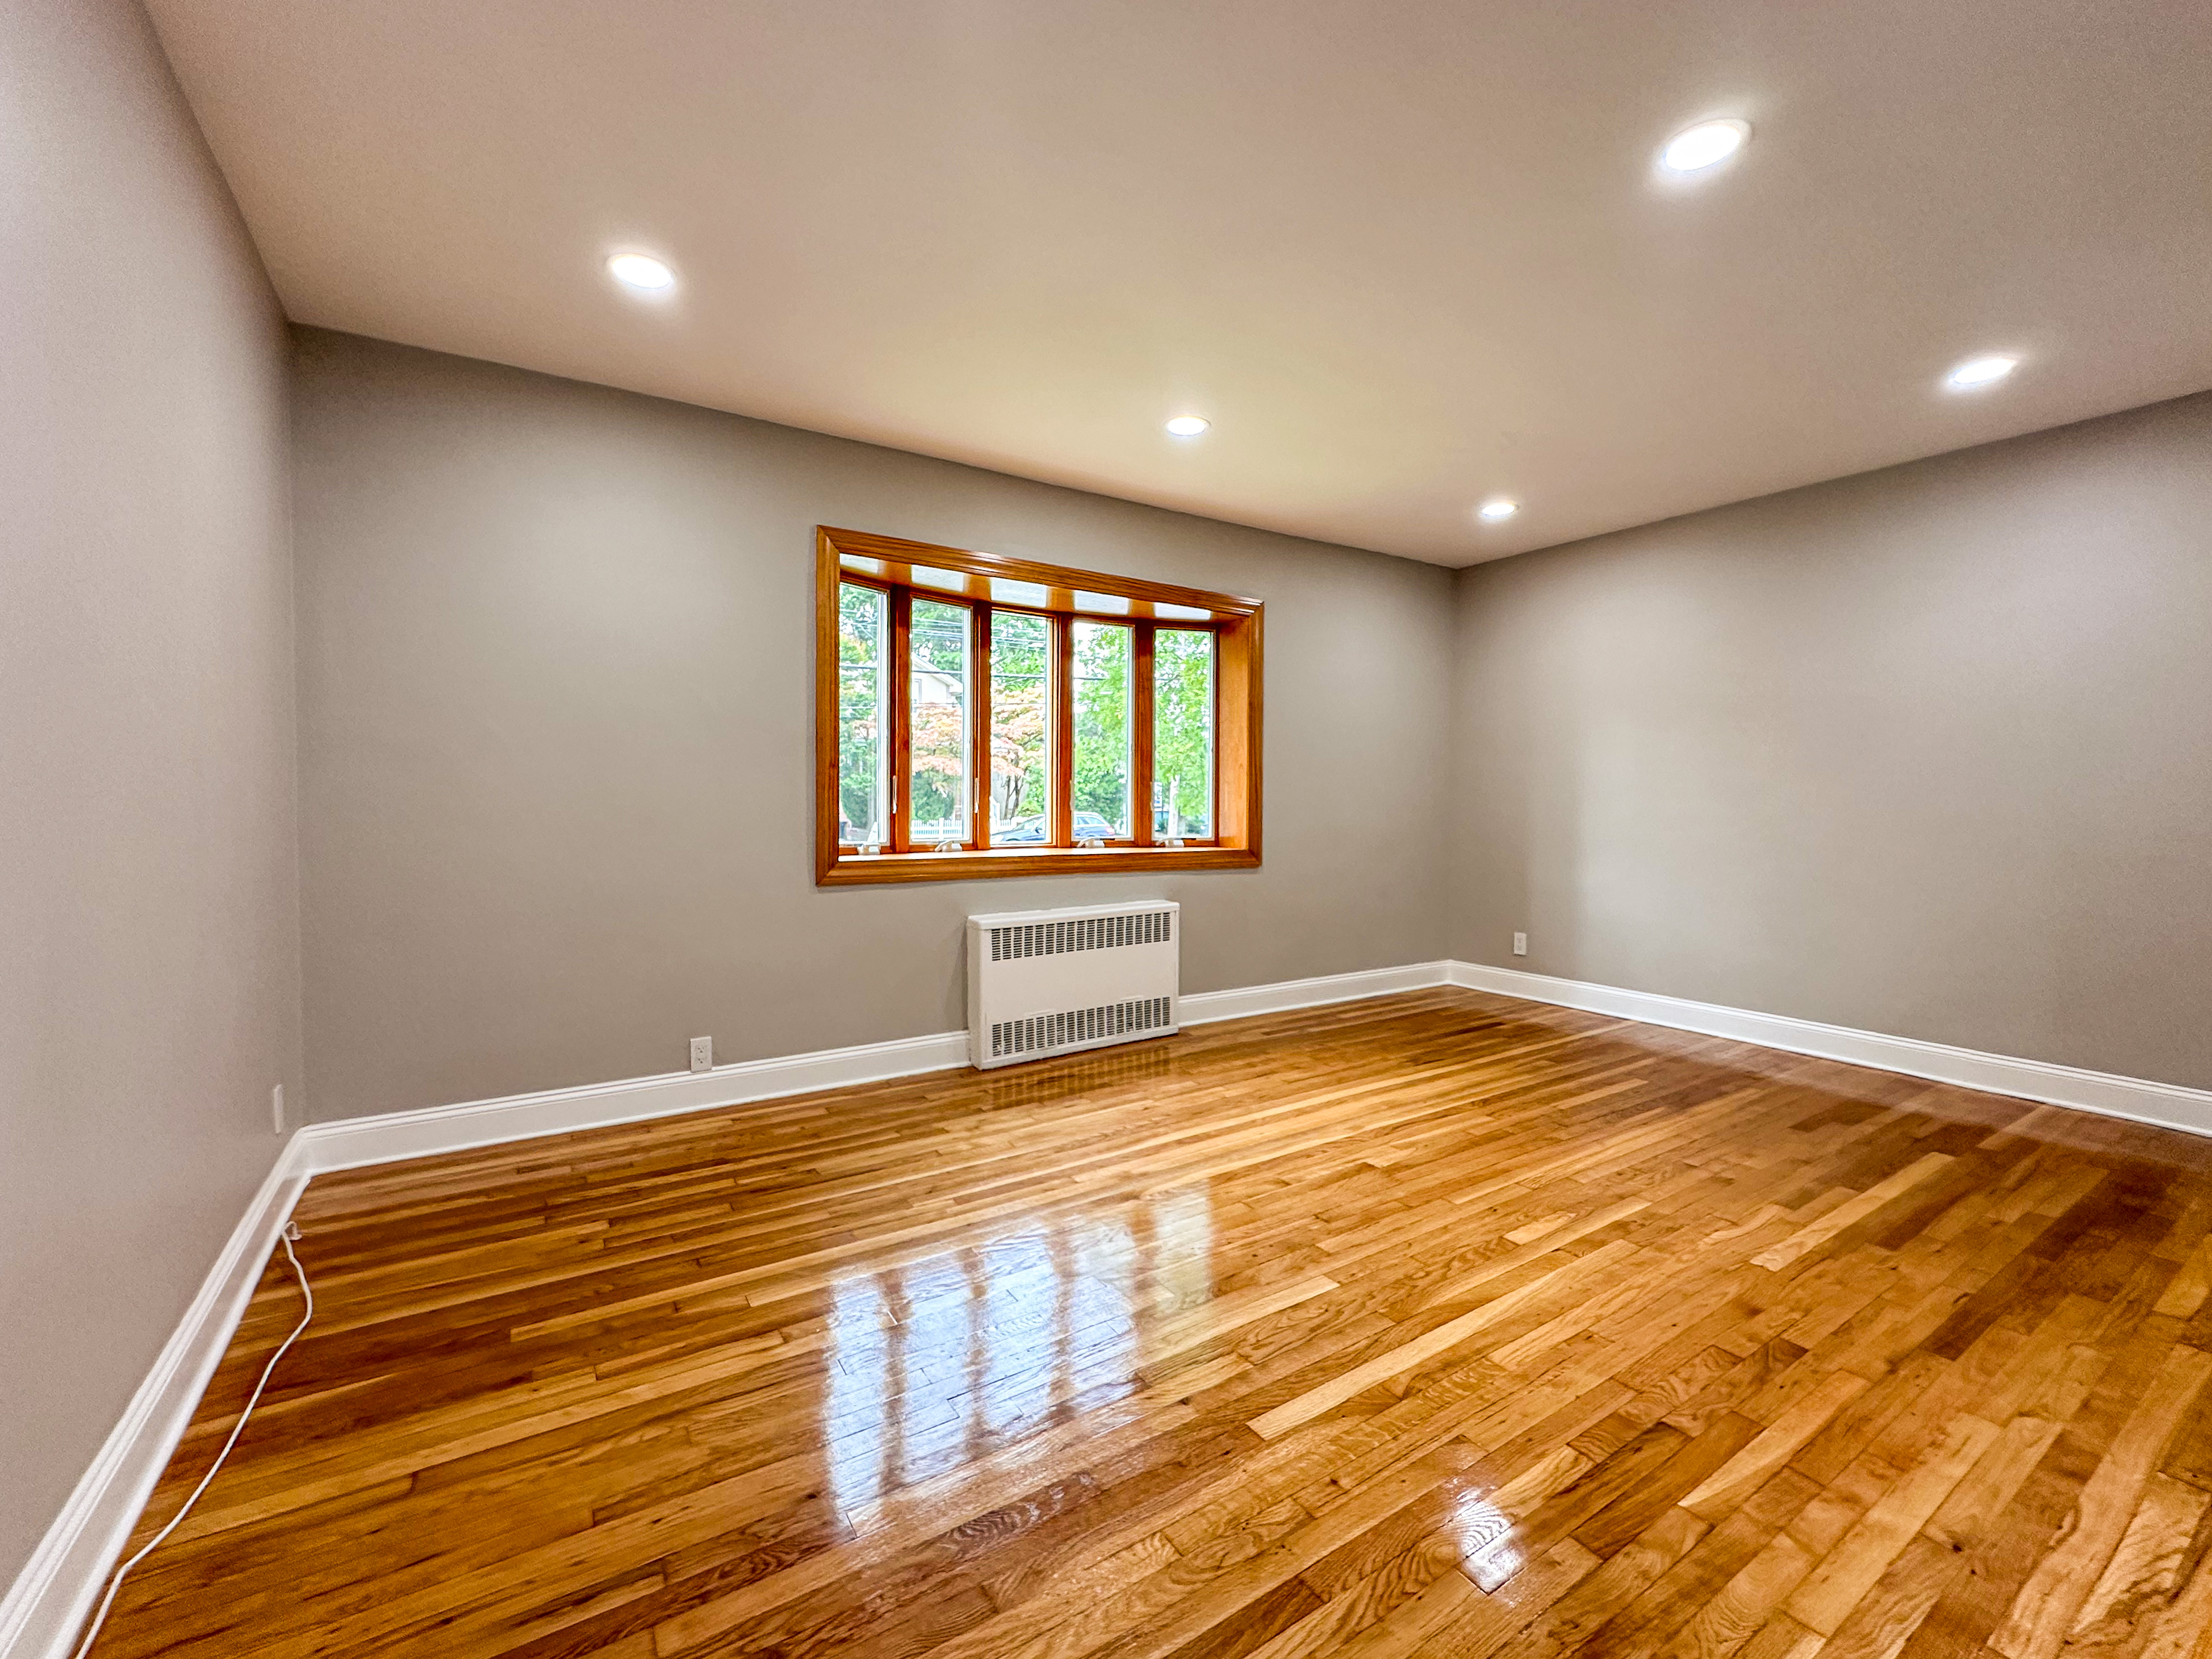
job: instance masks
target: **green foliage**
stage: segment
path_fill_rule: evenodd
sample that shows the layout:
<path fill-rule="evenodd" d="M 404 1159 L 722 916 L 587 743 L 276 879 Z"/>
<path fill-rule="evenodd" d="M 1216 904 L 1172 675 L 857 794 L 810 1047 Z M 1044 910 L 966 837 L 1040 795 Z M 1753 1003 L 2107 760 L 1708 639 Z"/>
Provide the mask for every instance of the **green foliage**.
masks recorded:
<path fill-rule="evenodd" d="M 1050 790 L 1048 715 L 1051 629 L 1047 619 L 1019 613 L 994 612 L 992 620 L 991 690 L 991 806 L 993 828 L 1004 830 L 1025 818 L 1047 813 Z"/>
<path fill-rule="evenodd" d="M 1161 629 L 1154 635 L 1154 807 L 1156 836 L 1205 839 L 1212 834 L 1214 638 L 1209 631 Z"/>
<path fill-rule="evenodd" d="M 878 590 L 848 583 L 841 585 L 839 602 L 839 794 L 842 816 L 850 832 L 863 840 L 883 840 L 887 834 L 883 797 L 889 769 L 885 753 L 884 659 L 887 647 L 886 599 Z"/>
<path fill-rule="evenodd" d="M 912 602 L 910 697 L 913 832 L 918 841 L 965 837 L 971 666 L 969 610 L 917 596 Z M 1160 628 L 1154 635 L 1154 830 L 1160 836 L 1204 838 L 1212 834 L 1215 640 L 1206 630 Z M 889 837 L 889 605 L 881 590 L 845 582 L 839 594 L 839 801 L 847 834 L 866 841 Z M 1000 829 L 1049 813 L 1051 626 L 1042 617 L 1003 611 L 992 616 L 990 820 Z M 1134 636 L 1127 625 L 1083 621 L 1073 623 L 1073 810 L 1099 815 L 1121 835 L 1130 834 Z"/>
<path fill-rule="evenodd" d="M 1096 812 L 1123 835 L 1129 834 L 1130 693 L 1133 668 L 1133 632 L 1124 625 L 1079 622 L 1073 624 L 1074 738 L 1073 794 L 1075 811 Z"/>
<path fill-rule="evenodd" d="M 913 837 L 924 845 L 939 838 L 965 839 L 964 787 L 968 774 L 969 613 L 964 607 L 916 598 L 911 608 L 912 691 L 910 700 Z"/>

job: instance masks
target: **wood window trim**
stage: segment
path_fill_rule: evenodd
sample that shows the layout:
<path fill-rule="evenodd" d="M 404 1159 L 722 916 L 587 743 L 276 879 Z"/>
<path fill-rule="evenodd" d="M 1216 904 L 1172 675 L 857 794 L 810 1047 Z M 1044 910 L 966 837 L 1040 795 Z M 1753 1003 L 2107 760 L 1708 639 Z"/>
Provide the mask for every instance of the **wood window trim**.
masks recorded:
<path fill-rule="evenodd" d="M 1261 862 L 1262 603 L 1250 599 L 822 526 L 817 528 L 816 682 L 817 746 L 816 879 L 820 886 L 1006 877 L 1258 868 Z M 847 579 L 891 591 L 884 694 L 892 711 L 892 794 L 903 794 L 910 772 L 906 620 L 912 594 L 961 601 L 975 608 L 969 653 L 971 769 L 970 844 L 962 852 L 908 850 L 903 801 L 884 851 L 867 855 L 839 842 L 839 586 Z M 988 606 L 1055 617 L 1052 666 L 1053 848 L 989 847 Z M 1206 627 L 1215 634 L 1214 839 L 1180 848 L 1152 845 L 1152 694 L 1149 670 L 1155 628 Z M 1133 624 L 1131 839 L 1099 848 L 1075 848 L 1073 835 L 1073 621 L 1078 617 Z M 1044 590 L 1041 604 L 994 598 L 994 580 Z M 1158 611 L 1161 606 L 1207 612 L 1207 623 Z M 1117 612 L 1083 602 L 1102 597 L 1127 606 Z M 917 584 L 915 568 L 939 574 L 940 580 Z"/>

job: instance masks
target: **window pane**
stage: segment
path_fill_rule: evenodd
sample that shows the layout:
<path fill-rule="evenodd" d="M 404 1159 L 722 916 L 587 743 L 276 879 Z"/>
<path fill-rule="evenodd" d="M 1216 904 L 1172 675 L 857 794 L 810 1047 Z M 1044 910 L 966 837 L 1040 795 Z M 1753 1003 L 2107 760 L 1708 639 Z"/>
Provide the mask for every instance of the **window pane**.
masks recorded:
<path fill-rule="evenodd" d="M 840 590 L 838 698 L 840 842 L 850 845 L 883 844 L 886 839 L 885 811 L 889 797 L 889 738 L 884 669 L 886 653 L 888 596 L 878 589 L 846 582 Z"/>
<path fill-rule="evenodd" d="M 1127 625 L 1078 621 L 1072 624 L 1074 708 L 1073 797 L 1075 841 L 1130 838 L 1132 630 Z"/>
<path fill-rule="evenodd" d="M 1053 835 L 1050 805 L 1050 691 L 1051 626 L 1045 617 L 998 611 L 992 615 L 990 671 L 991 837 L 994 844 L 1051 843 Z"/>
<path fill-rule="evenodd" d="M 910 646 L 911 809 L 908 834 L 912 845 L 925 849 L 944 841 L 963 842 L 968 839 L 969 788 L 969 611 L 965 607 L 917 598 L 912 601 Z"/>
<path fill-rule="evenodd" d="M 1160 629 L 1154 635 L 1154 840 L 1211 838 L 1214 767 L 1214 636 L 1210 631 Z"/>

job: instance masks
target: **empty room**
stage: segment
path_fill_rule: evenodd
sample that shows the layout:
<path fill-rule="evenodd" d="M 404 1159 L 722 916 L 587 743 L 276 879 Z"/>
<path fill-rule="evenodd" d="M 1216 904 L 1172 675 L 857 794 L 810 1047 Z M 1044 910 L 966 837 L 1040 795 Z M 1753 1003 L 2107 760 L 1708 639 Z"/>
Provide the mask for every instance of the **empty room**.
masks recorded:
<path fill-rule="evenodd" d="M 0 70 L 0 1659 L 2212 1659 L 2212 21 L 2200 0 L 4 0 Z"/>

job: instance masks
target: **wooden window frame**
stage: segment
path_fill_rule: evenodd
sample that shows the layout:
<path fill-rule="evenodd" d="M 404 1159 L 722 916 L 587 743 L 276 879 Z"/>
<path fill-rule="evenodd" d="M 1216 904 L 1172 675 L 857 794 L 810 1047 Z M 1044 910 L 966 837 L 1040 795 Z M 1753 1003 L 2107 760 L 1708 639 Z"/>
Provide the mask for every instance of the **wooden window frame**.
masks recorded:
<path fill-rule="evenodd" d="M 1261 863 L 1262 603 L 1255 599 L 823 526 L 817 528 L 816 883 L 831 885 L 1140 871 L 1170 872 L 1257 868 Z M 907 648 L 914 596 L 967 605 L 969 610 L 969 838 L 959 851 L 939 853 L 908 844 L 910 672 Z M 990 613 L 995 610 L 1047 617 L 1052 623 L 1053 793 L 1048 805 L 1054 845 L 990 847 Z M 839 841 L 839 586 L 848 580 L 889 592 L 884 697 L 890 707 L 891 831 L 881 851 L 872 854 Z M 1153 635 L 1160 627 L 1215 634 L 1213 838 L 1175 848 L 1153 844 Z M 1073 623 L 1084 619 L 1132 627 L 1131 836 L 1094 848 L 1073 845 Z M 1014 602 L 994 596 L 994 581 L 1044 589 L 1044 602 Z M 914 579 L 916 568 L 958 578 L 958 586 Z M 1206 620 L 1158 612 L 1159 606 L 1206 612 Z"/>

